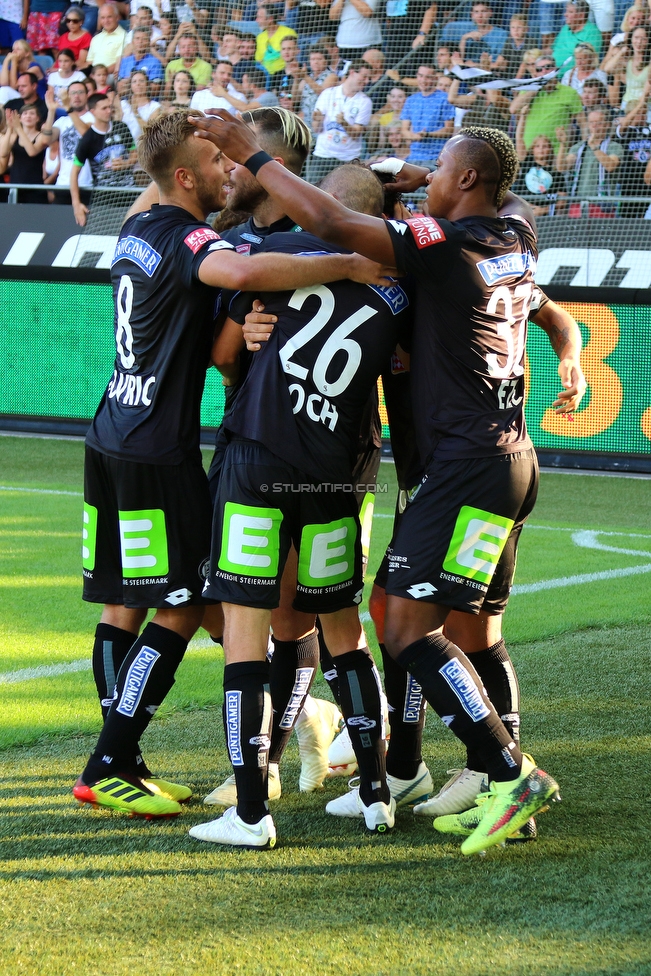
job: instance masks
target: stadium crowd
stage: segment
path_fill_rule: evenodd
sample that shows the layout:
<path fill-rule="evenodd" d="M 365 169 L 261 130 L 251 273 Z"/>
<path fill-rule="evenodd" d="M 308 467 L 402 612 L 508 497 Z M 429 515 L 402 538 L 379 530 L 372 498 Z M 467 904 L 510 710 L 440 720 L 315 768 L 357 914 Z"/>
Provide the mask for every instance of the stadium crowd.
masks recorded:
<path fill-rule="evenodd" d="M 537 215 L 647 216 L 647 202 L 630 199 L 651 197 L 651 30 L 649 5 L 641 0 L 628 7 L 628 0 L 461 0 L 287 0 L 279 5 L 262 0 L 221 4 L 191 0 L 150 0 L 69 6 L 61 0 L 0 0 L 0 169 L 5 182 L 46 187 L 19 191 L 19 202 L 72 203 L 78 224 L 85 224 L 90 188 L 144 186 L 150 180 L 138 164 L 135 145 L 146 119 L 181 108 L 219 109 L 232 113 L 277 105 L 296 112 L 311 130 L 314 145 L 303 175 L 315 184 L 340 163 L 392 155 L 433 169 L 445 140 L 465 125 L 489 125 L 509 133 L 516 144 L 521 167 L 515 190 L 528 199 Z M 52 184 L 69 192 L 47 192 Z"/>

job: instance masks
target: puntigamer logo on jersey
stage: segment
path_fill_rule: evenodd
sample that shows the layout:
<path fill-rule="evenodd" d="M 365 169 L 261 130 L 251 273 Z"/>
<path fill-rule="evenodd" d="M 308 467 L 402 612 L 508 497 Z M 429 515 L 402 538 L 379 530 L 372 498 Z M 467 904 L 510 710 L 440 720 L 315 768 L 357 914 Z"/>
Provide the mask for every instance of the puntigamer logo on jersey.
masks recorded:
<path fill-rule="evenodd" d="M 160 254 L 146 242 L 134 236 L 128 236 L 118 241 L 112 261 L 112 266 L 120 260 L 125 259 L 134 263 L 143 270 L 148 277 L 152 277 L 162 258 Z"/>
<path fill-rule="evenodd" d="M 477 267 L 487 285 L 491 285 L 500 280 L 521 276 L 528 270 L 535 274 L 536 266 L 536 259 L 531 252 L 509 254 L 496 258 L 488 259 L 478 263 Z"/>
<path fill-rule="evenodd" d="M 420 249 L 446 240 L 445 234 L 437 222 L 432 218 L 428 216 L 419 216 L 405 221 L 410 227 L 417 245 Z"/>

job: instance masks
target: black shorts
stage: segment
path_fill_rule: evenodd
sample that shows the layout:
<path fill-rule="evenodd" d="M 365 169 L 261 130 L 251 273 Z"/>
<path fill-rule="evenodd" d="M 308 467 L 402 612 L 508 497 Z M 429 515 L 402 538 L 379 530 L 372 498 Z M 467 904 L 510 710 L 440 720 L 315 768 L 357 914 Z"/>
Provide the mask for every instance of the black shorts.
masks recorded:
<path fill-rule="evenodd" d="M 374 579 L 374 585 L 384 589 L 387 587 L 390 556 L 393 550 L 393 541 L 397 533 L 400 522 L 407 505 L 409 493 L 406 489 L 399 488 L 395 507 L 392 536 L 391 541 L 384 554 Z"/>
<path fill-rule="evenodd" d="M 515 570 L 517 545 L 522 528 L 535 503 L 538 486 L 538 467 L 536 453 L 532 450 L 489 458 L 434 461 L 428 466 L 423 480 L 411 497 L 390 547 L 386 594 L 444 605 L 473 614 L 483 610 L 491 614 L 504 613 L 509 596 Z"/>
<path fill-rule="evenodd" d="M 84 583 L 82 599 L 94 603 L 124 605 L 129 608 L 169 608 L 207 603 L 202 592 L 209 565 L 211 506 L 206 475 L 199 459 L 176 465 L 157 465 L 114 459 L 86 446 L 82 559 Z"/>
<path fill-rule="evenodd" d="M 271 610 L 279 605 L 280 583 L 289 548 L 292 542 L 298 554 L 297 588 L 293 607 L 305 613 L 328 613 L 360 604 L 363 587 L 360 526 L 353 484 L 336 490 L 329 484 L 319 483 L 277 457 L 259 443 L 236 438 L 229 444 L 224 457 L 215 507 L 210 572 L 203 594 L 213 600 Z"/>

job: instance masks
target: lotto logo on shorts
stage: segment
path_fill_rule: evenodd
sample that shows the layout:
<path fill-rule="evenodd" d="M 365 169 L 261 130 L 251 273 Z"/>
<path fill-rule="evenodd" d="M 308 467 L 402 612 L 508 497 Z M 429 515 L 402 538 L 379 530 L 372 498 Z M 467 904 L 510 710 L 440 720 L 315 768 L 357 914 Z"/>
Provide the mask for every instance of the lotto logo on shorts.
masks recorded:
<path fill-rule="evenodd" d="M 514 524 L 512 520 L 469 506 L 463 506 L 457 519 L 448 551 L 443 564 L 443 569 L 447 572 L 480 582 L 484 584 L 489 584 L 510 533 Z"/>
<path fill-rule="evenodd" d="M 410 227 L 418 248 L 421 249 L 446 240 L 445 234 L 437 222 L 432 218 L 428 216 L 419 216 L 405 221 Z"/>
<path fill-rule="evenodd" d="M 224 509 L 221 550 L 218 562 L 219 568 L 226 572 L 252 577 L 274 577 L 278 574 L 280 539 L 280 527 L 283 517 L 279 509 L 248 506 L 227 502 Z"/>
<path fill-rule="evenodd" d="M 194 255 L 199 251 L 201 247 L 209 241 L 220 240 L 220 236 L 214 230 L 207 228 L 199 228 L 191 232 L 185 237 L 184 242 L 192 251 Z"/>
<path fill-rule="evenodd" d="M 469 672 L 459 660 L 453 658 L 444 664 L 440 669 L 440 673 L 460 702 L 463 708 L 475 723 L 484 719 L 491 713 L 483 699 Z"/>
<path fill-rule="evenodd" d="M 149 676 L 160 654 L 149 646 L 143 646 L 129 667 L 122 693 L 116 710 L 123 715 L 130 718 L 134 716 L 143 694 Z"/>
<path fill-rule="evenodd" d="M 299 584 L 312 588 L 335 584 L 352 579 L 355 567 L 355 545 L 359 526 L 354 518 L 344 518 L 325 524 L 307 525 L 302 529 L 297 576 Z"/>
<path fill-rule="evenodd" d="M 95 563 L 98 511 L 96 507 L 85 502 L 83 510 L 82 545 L 82 567 L 90 572 L 94 571 Z"/>
<path fill-rule="evenodd" d="M 169 569 L 168 550 L 165 519 L 163 510 L 142 510 L 140 511 L 119 511 L 119 520 L 123 578 L 166 576 Z"/>

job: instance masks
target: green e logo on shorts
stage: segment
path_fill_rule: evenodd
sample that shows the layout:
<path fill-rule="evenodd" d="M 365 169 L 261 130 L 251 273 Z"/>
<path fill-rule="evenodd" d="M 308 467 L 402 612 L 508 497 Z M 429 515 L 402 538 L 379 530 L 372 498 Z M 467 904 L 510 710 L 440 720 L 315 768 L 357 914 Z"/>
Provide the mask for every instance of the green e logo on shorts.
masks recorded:
<path fill-rule="evenodd" d="M 302 529 L 297 576 L 299 584 L 310 587 L 316 587 L 343 582 L 353 577 L 355 566 L 355 544 L 357 536 L 357 520 L 348 517 L 325 524 L 307 525 Z"/>
<path fill-rule="evenodd" d="M 165 576 L 169 571 L 168 550 L 165 517 L 163 510 L 144 510 L 140 511 L 118 511 L 119 521 L 122 569 L 124 578 L 131 578 L 157 576 Z"/>
<path fill-rule="evenodd" d="M 83 511 L 82 544 L 82 567 L 92 572 L 95 566 L 95 562 L 97 531 L 98 509 L 85 501 Z"/>
<path fill-rule="evenodd" d="M 227 502 L 224 509 L 221 550 L 218 562 L 219 568 L 227 572 L 254 577 L 274 577 L 278 574 L 280 542 L 280 527 L 283 517 L 282 513 L 279 509 L 250 506 Z"/>
<path fill-rule="evenodd" d="M 463 506 L 457 519 L 448 551 L 443 564 L 443 570 L 487 584 L 491 581 L 495 569 L 515 521 L 469 506 Z"/>

